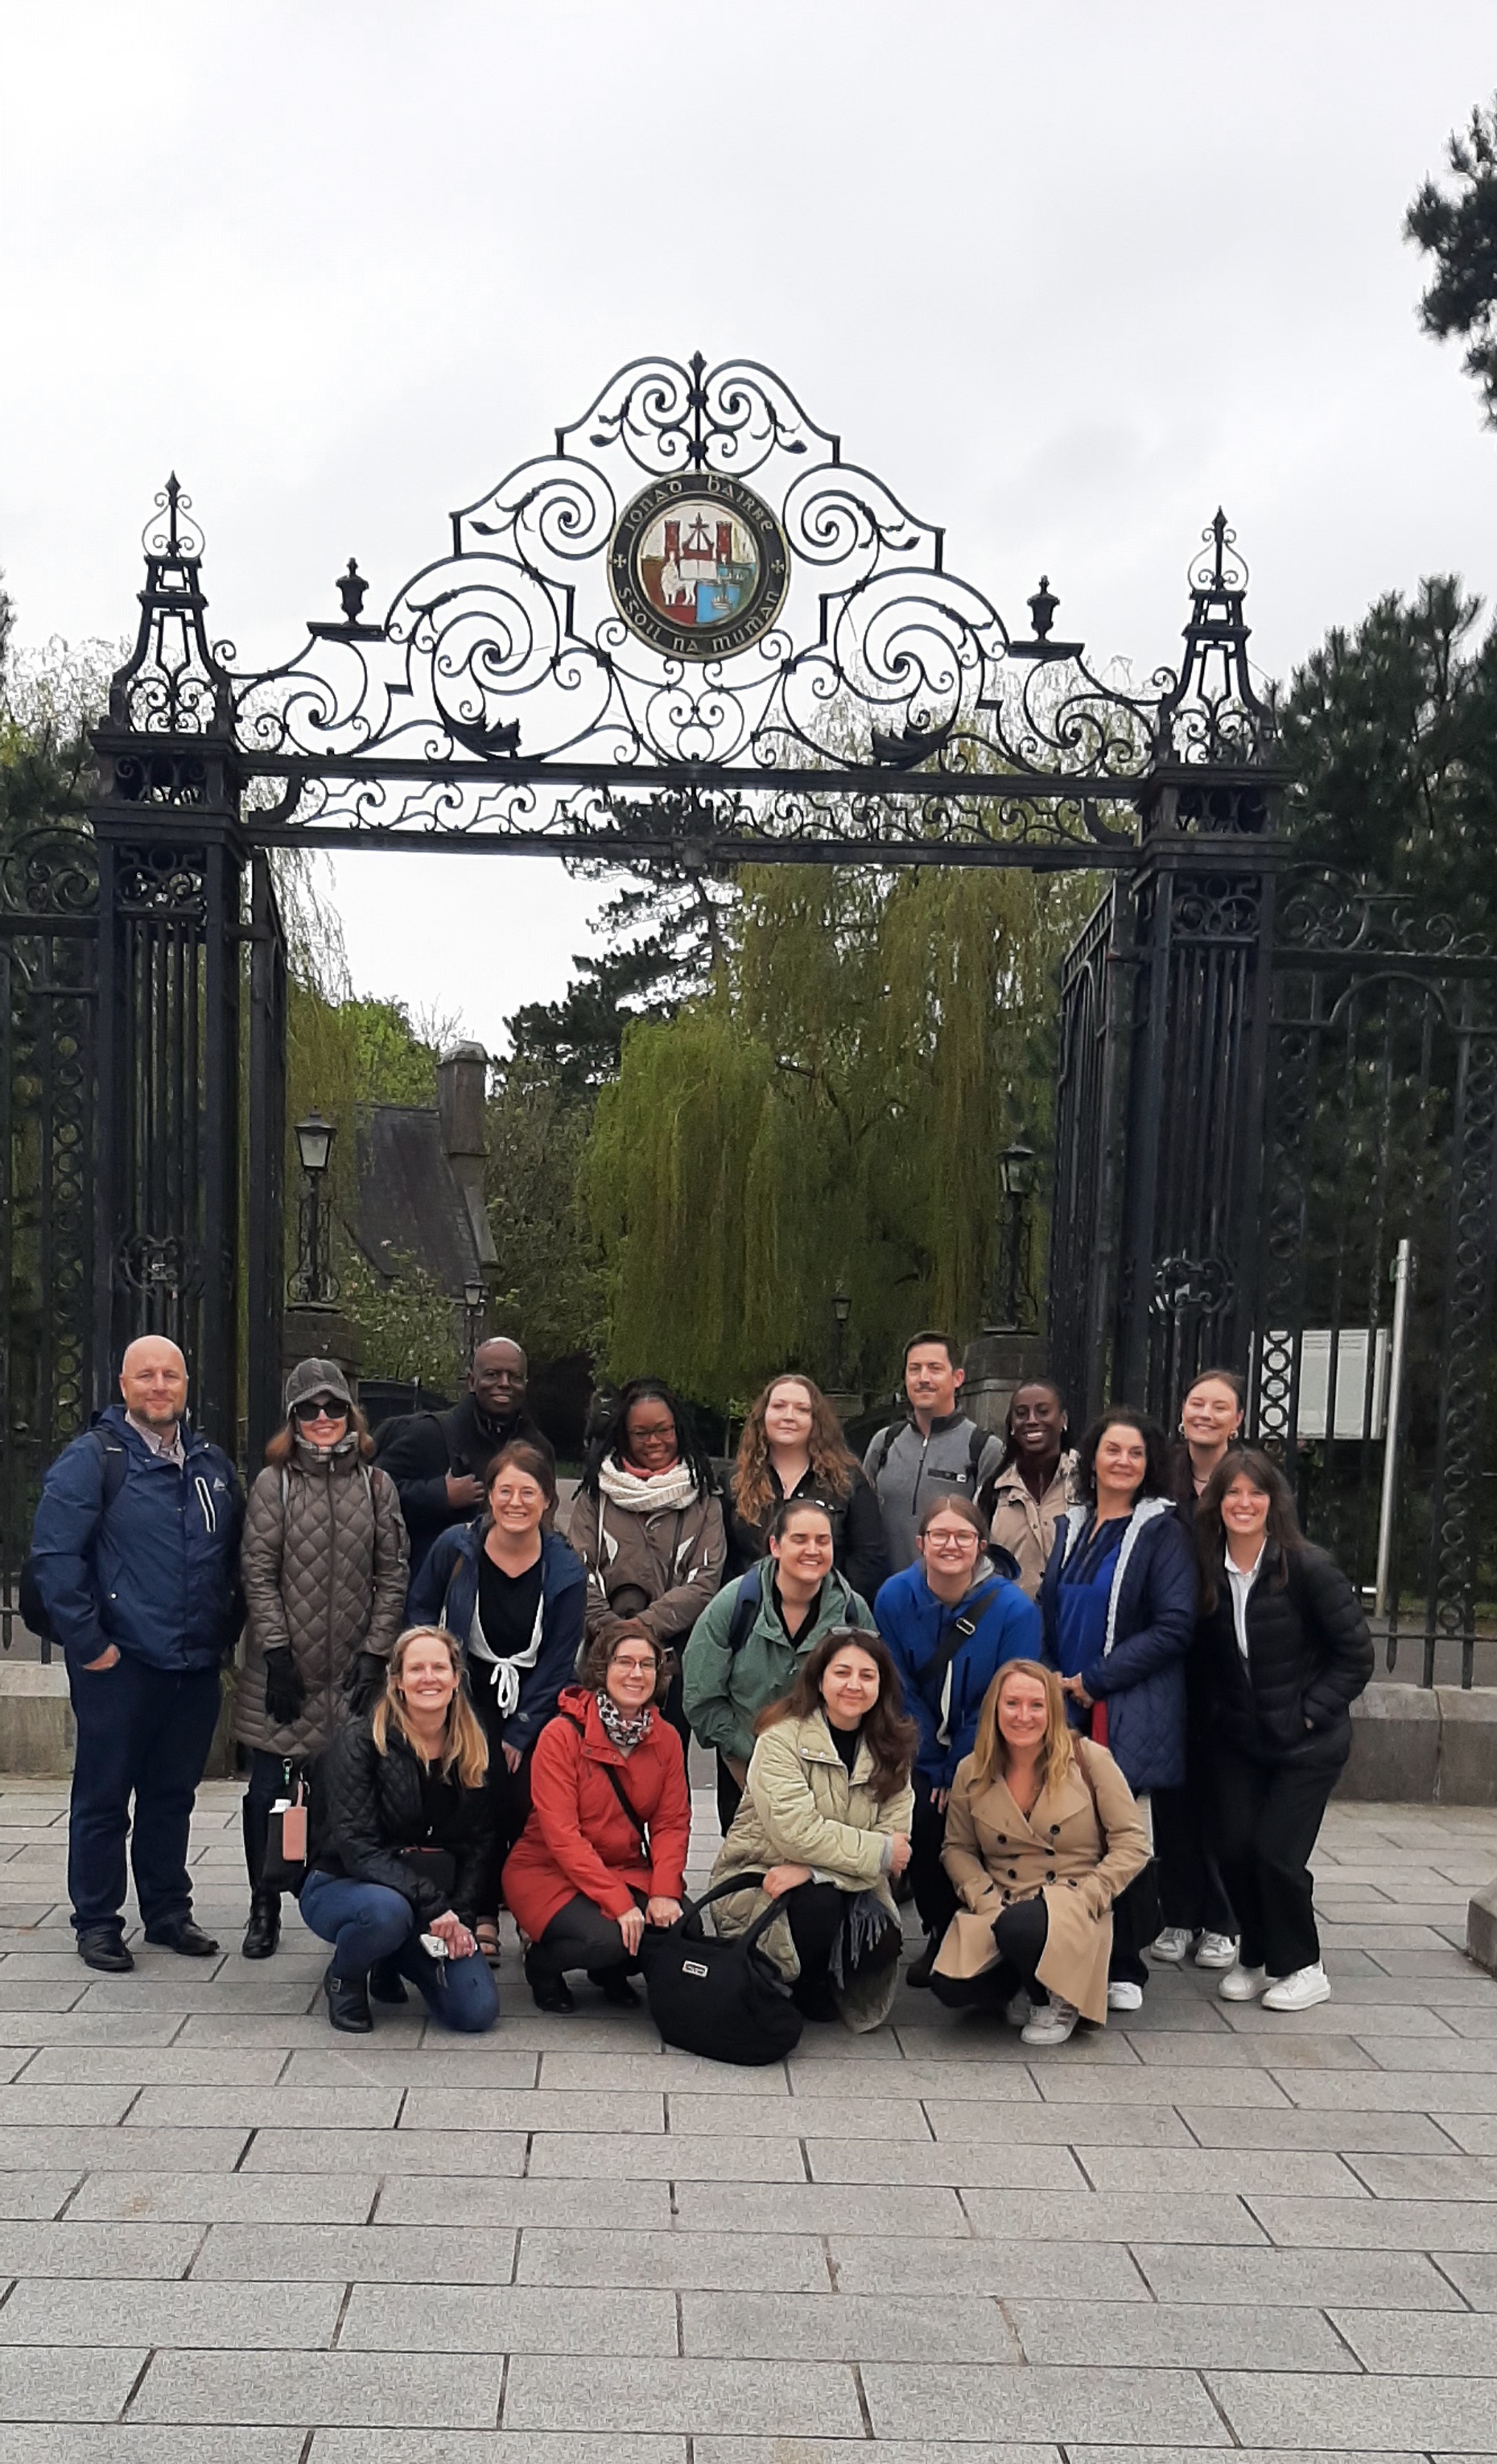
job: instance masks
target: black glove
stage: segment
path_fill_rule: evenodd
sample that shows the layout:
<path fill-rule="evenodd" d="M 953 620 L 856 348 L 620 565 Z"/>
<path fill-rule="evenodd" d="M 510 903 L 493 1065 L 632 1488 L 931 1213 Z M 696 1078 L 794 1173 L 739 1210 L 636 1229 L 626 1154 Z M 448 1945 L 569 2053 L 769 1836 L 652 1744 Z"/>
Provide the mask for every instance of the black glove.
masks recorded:
<path fill-rule="evenodd" d="M 274 1727 L 292 1726 L 299 1717 L 305 1702 L 305 1681 L 296 1665 L 290 1644 L 269 1647 L 264 1654 L 266 1716 Z"/>
<path fill-rule="evenodd" d="M 356 1717 L 365 1715 L 385 1690 L 387 1675 L 387 1662 L 382 1655 L 361 1650 L 351 1669 L 347 1682 L 347 1692 L 351 1710 Z"/>

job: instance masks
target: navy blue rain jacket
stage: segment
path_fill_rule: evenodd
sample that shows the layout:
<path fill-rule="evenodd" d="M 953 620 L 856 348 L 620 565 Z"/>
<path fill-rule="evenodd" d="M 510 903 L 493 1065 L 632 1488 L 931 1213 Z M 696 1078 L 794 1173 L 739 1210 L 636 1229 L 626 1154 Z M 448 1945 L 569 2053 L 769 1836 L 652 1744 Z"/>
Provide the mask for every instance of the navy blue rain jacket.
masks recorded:
<path fill-rule="evenodd" d="M 95 1418 L 94 1425 L 122 1443 L 127 1457 L 124 1482 L 107 1511 L 104 1507 L 104 1457 L 99 1442 L 86 1434 L 73 1441 L 48 1470 L 33 1527 L 33 1547 L 36 1583 L 68 1662 L 76 1669 L 99 1658 L 110 1644 L 154 1667 L 169 1670 L 198 1669 L 220 1662 L 237 1638 L 243 1613 L 238 1574 L 244 1500 L 234 1467 L 227 1454 L 182 1421 L 185 1467 L 157 1457 L 116 1404 Z"/>
<path fill-rule="evenodd" d="M 1135 1507 L 1115 1561 L 1109 1603 L 1109 1649 L 1079 1673 L 1088 1695 L 1107 1704 L 1108 1747 L 1134 1793 L 1185 1784 L 1185 1661 L 1195 1633 L 1199 1593 L 1196 1549 L 1168 1500 L 1144 1500 Z M 1040 1594 L 1046 1660 L 1058 1667 L 1058 1596 L 1062 1568 L 1084 1532 L 1090 1508 L 1072 1506 L 1059 1526 Z"/>
<path fill-rule="evenodd" d="M 583 1639 L 586 1572 L 583 1560 L 559 1534 L 545 1533 L 542 1540 L 542 1639 L 535 1667 L 520 1670 L 519 1704 L 501 1728 L 501 1741 L 523 1751 L 533 1746 L 541 1727 L 556 1715 L 561 1688 L 574 1682 L 577 1655 Z M 484 1538 L 479 1525 L 451 1527 L 437 1538 L 411 1585 L 407 1601 L 407 1625 L 444 1625 L 466 1649 L 478 1593 L 478 1560 Z M 473 1669 L 473 1684 L 484 1683 L 482 1661 Z"/>
<path fill-rule="evenodd" d="M 906 1707 L 920 1730 L 914 1768 L 923 1786 L 932 1791 L 951 1788 L 959 1762 L 973 1751 L 981 1703 L 999 1668 L 1008 1660 L 1042 1657 L 1042 1622 L 1037 1609 L 1016 1583 L 995 1573 L 954 1607 L 939 1600 L 929 1587 L 919 1559 L 878 1588 L 873 1617 L 900 1673 Z M 959 1645 L 950 1662 L 949 1685 L 922 1687 L 919 1678 L 960 1617 L 976 1618 L 976 1632 Z"/>

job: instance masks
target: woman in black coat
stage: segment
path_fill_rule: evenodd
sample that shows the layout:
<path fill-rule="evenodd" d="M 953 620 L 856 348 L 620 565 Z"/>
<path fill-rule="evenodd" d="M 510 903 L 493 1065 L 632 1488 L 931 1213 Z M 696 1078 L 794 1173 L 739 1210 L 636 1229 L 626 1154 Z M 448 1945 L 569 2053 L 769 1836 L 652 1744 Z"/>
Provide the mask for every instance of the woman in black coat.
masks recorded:
<path fill-rule="evenodd" d="M 726 1492 L 728 1559 L 725 1579 L 732 1580 L 765 1556 L 770 1529 L 779 1507 L 787 1500 L 817 1499 L 827 1507 L 832 1527 L 834 1567 L 850 1588 L 870 1604 L 889 1573 L 881 1514 L 876 1495 L 860 1463 L 848 1446 L 836 1412 L 817 1385 L 800 1372 L 788 1372 L 769 1381 L 750 1408 Z"/>
<path fill-rule="evenodd" d="M 412 1982 L 438 2023 L 464 2033 L 482 2033 L 498 2017 L 497 1990 L 474 1935 L 476 1903 L 492 1839 L 495 1804 L 485 1786 L 488 1744 L 462 1684 L 461 1653 L 455 1638 L 438 1627 L 415 1627 L 400 1636 L 390 1655 L 385 1688 L 368 1713 L 341 1727 L 317 1768 L 313 1788 L 310 1855 L 299 1895 L 301 1916 L 311 1930 L 335 1947 L 323 1982 L 331 2026 L 341 2033 L 369 2033 L 369 2000 L 402 2004 Z"/>
<path fill-rule="evenodd" d="M 1370 1681 L 1374 1662 L 1370 1631 L 1353 1586 L 1326 1553 L 1303 1541 L 1288 1482 L 1261 1452 L 1244 1450 L 1226 1455 L 1208 1483 L 1197 1514 L 1202 1567 L 1202 1608 L 1198 1640 L 1211 1728 L 1219 1856 L 1241 1931 L 1238 1964 L 1222 1978 L 1219 1992 L 1227 2001 L 1259 2001 L 1275 2012 L 1306 2010 L 1331 1997 L 1314 1921 L 1310 1859 L 1331 1792 L 1351 1749 L 1350 1706 Z"/>

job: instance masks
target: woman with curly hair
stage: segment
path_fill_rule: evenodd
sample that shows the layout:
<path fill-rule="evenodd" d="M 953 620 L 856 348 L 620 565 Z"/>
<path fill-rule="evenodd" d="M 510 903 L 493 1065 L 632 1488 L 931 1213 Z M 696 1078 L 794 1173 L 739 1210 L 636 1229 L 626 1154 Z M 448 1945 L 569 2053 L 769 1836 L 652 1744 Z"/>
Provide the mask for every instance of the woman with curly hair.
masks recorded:
<path fill-rule="evenodd" d="M 832 1521 L 833 1564 L 851 1591 L 870 1602 L 889 1571 L 878 1502 L 860 1463 L 848 1446 L 837 1415 L 816 1383 L 800 1373 L 783 1373 L 764 1387 L 748 1413 L 730 1482 L 728 1505 L 729 1575 L 738 1575 L 764 1556 L 777 1508 L 786 1501 L 813 1497 L 826 1505 Z"/>
<path fill-rule="evenodd" d="M 615 1639 L 626 1624 L 638 1626 L 671 1650 L 672 1662 L 663 1713 L 686 1745 L 678 1657 L 695 1621 L 722 1585 L 727 1548 L 722 1510 L 711 1465 L 685 1403 L 660 1379 L 639 1376 L 600 1408 L 568 1525 L 568 1539 L 586 1568 L 585 1625 L 587 1639 Z"/>

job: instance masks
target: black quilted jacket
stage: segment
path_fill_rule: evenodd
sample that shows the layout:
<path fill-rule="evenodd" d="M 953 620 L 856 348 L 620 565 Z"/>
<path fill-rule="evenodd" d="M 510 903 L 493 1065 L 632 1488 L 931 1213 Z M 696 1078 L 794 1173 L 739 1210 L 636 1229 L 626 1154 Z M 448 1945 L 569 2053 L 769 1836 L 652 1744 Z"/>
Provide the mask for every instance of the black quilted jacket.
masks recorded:
<path fill-rule="evenodd" d="M 313 1789 L 309 1866 L 336 1877 L 382 1884 L 401 1892 L 425 1925 L 451 1907 L 470 1926 L 473 1921 L 477 1880 L 493 1833 L 493 1801 L 486 1790 L 465 1790 L 457 1783 L 440 1793 L 442 1815 L 435 1827 L 429 1826 L 420 1761 L 392 1725 L 385 1756 L 377 1753 L 366 1716 L 342 1727 L 316 1768 Z M 395 1852 L 414 1848 L 441 1849 L 452 1860 L 452 1880 L 426 1875 Z"/>
<path fill-rule="evenodd" d="M 1363 1610 L 1348 1578 L 1323 1551 L 1309 1545 L 1288 1554 L 1288 1579 L 1279 1587 L 1270 1579 L 1280 1555 L 1271 1542 L 1247 1602 L 1248 1664 L 1245 1668 L 1236 1641 L 1230 1585 L 1223 1573 L 1216 1610 L 1202 1617 L 1197 1640 L 1208 1694 L 1211 1726 L 1225 1742 L 1257 1758 L 1276 1760 L 1288 1752 L 1305 1761 L 1343 1758 L 1350 1741 L 1350 1705 L 1363 1691 L 1373 1673 L 1374 1650 Z"/>

